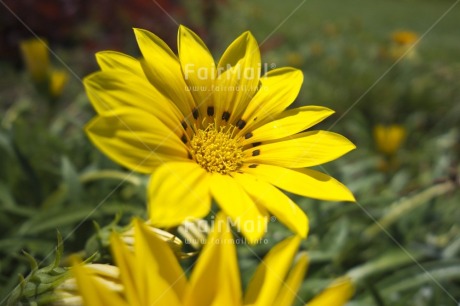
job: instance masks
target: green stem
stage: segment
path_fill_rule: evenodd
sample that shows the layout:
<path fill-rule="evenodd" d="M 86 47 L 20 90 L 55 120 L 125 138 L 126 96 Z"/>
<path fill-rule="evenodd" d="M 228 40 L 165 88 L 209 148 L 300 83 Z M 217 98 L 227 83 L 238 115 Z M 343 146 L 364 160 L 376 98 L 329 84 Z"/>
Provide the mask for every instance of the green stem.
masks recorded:
<path fill-rule="evenodd" d="M 402 250 L 388 252 L 376 259 L 361 265 L 350 270 L 347 274 L 350 277 L 356 282 L 365 279 L 371 275 L 381 272 L 391 271 L 391 270 L 396 268 L 413 262 L 414 260 L 418 260 L 423 257 L 423 253 L 411 252 L 411 256 L 408 256 L 408 254 Z"/>
<path fill-rule="evenodd" d="M 123 172 L 114 170 L 102 170 L 98 171 L 94 171 L 85 173 L 80 175 L 79 179 L 82 184 L 87 183 L 93 181 L 105 179 L 112 179 L 130 182 L 132 184 L 136 186 L 140 186 L 142 182 L 138 176 L 131 175 L 128 173 Z"/>

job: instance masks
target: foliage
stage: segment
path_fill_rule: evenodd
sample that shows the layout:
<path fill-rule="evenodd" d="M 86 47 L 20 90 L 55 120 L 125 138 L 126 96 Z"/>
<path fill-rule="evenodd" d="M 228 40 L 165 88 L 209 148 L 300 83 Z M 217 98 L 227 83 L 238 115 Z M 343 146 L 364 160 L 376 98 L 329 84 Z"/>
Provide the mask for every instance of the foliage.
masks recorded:
<path fill-rule="evenodd" d="M 460 63 L 457 56 L 456 19 L 449 14 L 424 37 L 425 32 L 450 5 L 447 1 L 370 2 L 355 0 L 349 3 L 308 1 L 283 22 L 300 3 L 291 1 L 232 1 L 216 6 L 220 17 L 213 20 L 210 37 L 214 37 L 215 59 L 236 34 L 249 29 L 260 42 L 264 59 L 271 68 L 289 65 L 301 68 L 305 75 L 304 87 L 297 101 L 297 106 L 313 104 L 330 107 L 338 112 L 320 125 L 345 135 L 359 147 L 344 158 L 319 168 L 340 180 L 354 192 L 358 203 L 327 203 L 291 196 L 309 215 L 310 232 L 301 249 L 308 251 L 311 262 L 308 274 L 299 294 L 305 302 L 337 276 L 347 274 L 355 279 L 358 289 L 350 305 L 454 305 L 460 298 L 460 242 L 459 177 Z M 132 216 L 145 216 L 145 193 L 147 178 L 120 168 L 103 156 L 89 142 L 83 132 L 83 126 L 93 115 L 78 76 L 87 75 L 94 67 L 90 52 L 82 47 L 53 50 L 73 72 L 61 96 L 53 100 L 35 88 L 24 70 L 19 70 L 6 61 L 0 63 L 3 78 L 0 82 L 0 303 L 6 301 L 13 289 L 20 287 L 17 275 L 29 280 L 40 271 L 66 268 L 68 255 L 87 249 L 84 258 L 96 250 L 104 253 L 104 246 L 95 243 L 94 221 L 102 227 L 110 224 L 118 213 L 120 217 L 119 224 L 127 225 Z M 238 249 L 244 287 L 248 282 L 260 258 L 291 232 L 272 219 L 264 243 L 251 247 L 240 245 Z M 406 139 L 393 154 L 381 154 L 373 136 L 373 128 L 378 124 L 400 124 L 406 131 Z M 422 40 L 414 47 L 415 57 L 392 58 L 392 32 L 402 29 L 414 30 Z M 54 266 L 55 229 L 62 233 L 65 249 L 60 267 Z M 32 271 L 26 257 L 37 262 Z M 394 23 L 385 22 L 391 15 Z M 61 65 L 54 57 L 54 66 Z"/>

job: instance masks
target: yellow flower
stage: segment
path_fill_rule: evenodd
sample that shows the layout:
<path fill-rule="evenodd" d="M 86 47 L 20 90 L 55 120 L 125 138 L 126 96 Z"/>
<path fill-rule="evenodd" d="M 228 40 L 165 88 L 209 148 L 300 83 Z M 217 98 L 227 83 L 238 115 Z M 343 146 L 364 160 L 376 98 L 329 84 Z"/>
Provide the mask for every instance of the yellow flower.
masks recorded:
<path fill-rule="evenodd" d="M 397 31 L 392 34 L 392 41 L 400 45 L 410 45 L 414 43 L 418 40 L 418 36 L 417 33 L 410 31 Z"/>
<path fill-rule="evenodd" d="M 406 131 L 404 127 L 400 125 L 394 124 L 386 126 L 379 124 L 374 127 L 374 139 L 378 150 L 382 153 L 388 155 L 394 155 L 400 147 L 404 140 L 406 136 Z"/>
<path fill-rule="evenodd" d="M 397 31 L 392 34 L 391 38 L 393 43 L 390 48 L 389 52 L 391 57 L 394 59 L 398 59 L 403 56 L 410 60 L 413 60 L 417 58 L 417 54 L 414 45 L 417 41 L 419 37 L 418 37 L 417 33 L 409 31 Z"/>
<path fill-rule="evenodd" d="M 336 24 L 329 22 L 328 22 L 324 24 L 323 28 L 323 32 L 326 36 L 331 37 L 336 37 L 339 33 L 339 28 Z"/>
<path fill-rule="evenodd" d="M 167 243 L 156 236 L 141 221 L 135 220 L 135 240 L 134 251 L 129 250 L 116 233 L 112 237 L 112 252 L 120 272 L 120 280 L 124 288 L 122 294 L 108 287 L 90 273 L 86 265 L 76 264 L 73 270 L 84 304 L 93 306 L 106 305 L 116 306 L 121 305 L 184 305 L 188 306 L 227 305 L 292 305 L 304 276 L 308 262 L 306 254 L 300 254 L 295 264 L 291 266 L 301 240 L 299 236 L 292 236 L 277 244 L 265 257 L 257 269 L 243 296 L 241 285 L 234 240 L 225 216 L 222 212 L 217 218 L 206 245 L 203 249 L 188 279 Z M 312 301 L 310 305 L 343 305 L 352 295 L 353 287 L 349 279 L 344 279 L 329 288 Z M 334 302 L 334 304 L 317 304 L 322 301 Z"/>
<path fill-rule="evenodd" d="M 286 59 L 289 65 L 291 65 L 295 67 L 300 67 L 302 66 L 304 62 L 304 58 L 302 54 L 298 52 L 291 52 L 286 55 Z"/>
<path fill-rule="evenodd" d="M 319 57 L 323 55 L 325 53 L 325 49 L 323 44 L 320 42 L 312 42 L 309 47 L 310 51 L 310 54 L 315 57 Z"/>
<path fill-rule="evenodd" d="M 39 89 L 44 90 L 44 92 L 52 98 L 56 98 L 60 96 L 68 80 L 68 73 L 62 70 L 55 70 L 50 63 L 48 46 L 45 40 L 37 38 L 25 40 L 20 43 L 20 49 L 28 72 Z"/>
<path fill-rule="evenodd" d="M 333 160 L 356 147 L 344 137 L 328 131 L 304 131 L 332 114 L 332 110 L 317 106 L 307 106 L 286 110 L 297 96 L 303 81 L 302 71 L 292 68 L 277 68 L 260 77 L 261 61 L 257 42 L 249 32 L 243 33 L 227 48 L 217 65 L 202 40 L 188 28 L 180 26 L 178 36 L 178 58 L 162 40 L 150 32 L 139 29 L 134 30 L 143 58 L 138 60 L 123 54 L 108 51 L 96 54 L 101 70 L 87 77 L 84 82 L 89 97 L 98 114 L 87 126 L 86 131 L 95 145 L 116 162 L 134 171 L 152 174 L 149 185 L 149 214 L 153 225 L 160 227 L 176 226 L 185 220 L 201 218 L 209 214 L 212 197 L 251 243 L 257 240 L 265 233 L 268 213 L 273 214 L 290 229 L 305 238 L 307 232 L 307 216 L 284 194 L 274 186 L 296 194 L 317 199 L 340 201 L 354 201 L 354 197 L 348 189 L 332 177 L 317 171 L 306 168 Z"/>
<path fill-rule="evenodd" d="M 42 39 L 33 38 L 27 40 L 21 41 L 20 45 L 20 49 L 27 69 L 33 80 L 38 83 L 42 83 L 47 81 L 50 67 L 49 54 L 48 48 L 46 42 Z"/>
<path fill-rule="evenodd" d="M 123 286 L 120 279 L 120 275 L 118 267 L 112 265 L 104 264 L 91 263 L 85 265 L 85 270 L 92 275 L 97 282 L 101 282 L 112 291 L 123 292 Z M 84 304 L 83 302 L 74 277 L 69 277 L 56 287 L 54 291 L 55 296 L 52 305 L 70 305 L 75 306 Z M 182 259 L 196 255 L 196 252 L 188 253 L 183 253 L 183 247 L 184 243 L 176 236 L 166 231 L 153 227 L 147 222 L 143 222 L 143 228 L 151 234 L 156 236 L 160 240 L 166 243 L 176 257 Z M 194 222 L 188 222 L 179 226 L 178 230 L 182 229 L 182 231 L 190 241 L 199 241 L 193 245 L 196 249 L 203 247 L 200 242 L 205 243 L 207 234 L 209 232 L 208 223 L 203 220 L 194 220 Z M 119 233 L 119 238 L 130 251 L 134 250 L 135 238 L 135 232 L 134 225 L 130 225 L 128 229 Z"/>
<path fill-rule="evenodd" d="M 92 280 L 101 284 L 107 289 L 115 293 L 120 293 L 123 291 L 123 287 L 120 281 L 120 273 L 118 267 L 105 264 L 85 264 L 84 268 L 87 275 L 91 277 Z M 68 305 L 70 306 L 83 305 L 82 296 L 77 285 L 76 278 L 70 277 L 60 284 L 54 291 L 55 300 L 51 305 L 60 305 L 64 306 Z"/>
<path fill-rule="evenodd" d="M 50 93 L 52 97 L 59 97 L 61 94 L 65 85 L 66 85 L 69 76 L 67 72 L 60 70 L 54 70 L 50 73 L 49 86 L 49 93 Z"/>

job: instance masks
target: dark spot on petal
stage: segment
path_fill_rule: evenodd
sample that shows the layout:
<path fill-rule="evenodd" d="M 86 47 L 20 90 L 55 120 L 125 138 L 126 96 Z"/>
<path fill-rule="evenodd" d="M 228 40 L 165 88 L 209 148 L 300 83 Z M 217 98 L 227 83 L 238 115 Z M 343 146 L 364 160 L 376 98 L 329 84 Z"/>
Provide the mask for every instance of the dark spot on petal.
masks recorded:
<path fill-rule="evenodd" d="M 187 137 L 184 133 L 181 137 L 182 142 L 185 144 L 187 143 Z"/>
<path fill-rule="evenodd" d="M 248 139 L 252 137 L 254 135 L 250 132 L 245 135 L 245 139 Z"/>
<path fill-rule="evenodd" d="M 198 119 L 199 113 L 197 108 L 194 108 L 192 111 L 193 116 L 195 120 Z"/>
<path fill-rule="evenodd" d="M 256 142 L 252 143 L 252 146 L 255 147 L 261 145 L 261 142 Z"/>
<path fill-rule="evenodd" d="M 225 111 L 222 115 L 222 120 L 228 121 L 230 117 L 231 114 L 227 111 Z"/>
<path fill-rule="evenodd" d="M 256 151 L 255 149 L 252 153 L 252 156 L 256 156 L 260 155 L 260 151 L 258 148 Z"/>
<path fill-rule="evenodd" d="M 241 131 L 245 126 L 246 124 L 246 121 L 245 121 L 241 119 L 236 123 L 236 125 Z"/>
<path fill-rule="evenodd" d="M 187 124 L 184 119 L 181 123 L 182 126 L 185 131 L 187 128 Z"/>
<path fill-rule="evenodd" d="M 193 158 L 190 152 L 188 152 L 188 159 L 193 160 Z"/>
<path fill-rule="evenodd" d="M 207 109 L 207 115 L 209 116 L 213 116 L 214 114 L 214 108 L 213 106 L 209 106 Z"/>
<path fill-rule="evenodd" d="M 258 117 L 256 117 L 252 120 L 255 121 L 256 121 Z"/>
<path fill-rule="evenodd" d="M 255 164 L 252 164 L 247 167 L 251 168 L 255 168 L 259 165 Z"/>

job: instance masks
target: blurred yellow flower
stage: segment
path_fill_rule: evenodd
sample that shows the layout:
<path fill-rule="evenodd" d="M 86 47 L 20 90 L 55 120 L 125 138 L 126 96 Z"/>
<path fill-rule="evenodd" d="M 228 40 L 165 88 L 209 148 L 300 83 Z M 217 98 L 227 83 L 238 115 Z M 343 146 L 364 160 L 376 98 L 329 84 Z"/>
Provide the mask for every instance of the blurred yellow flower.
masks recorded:
<path fill-rule="evenodd" d="M 400 45 L 410 45 L 414 43 L 418 40 L 419 37 L 417 33 L 410 31 L 397 31 L 393 33 L 392 34 L 392 41 Z"/>
<path fill-rule="evenodd" d="M 328 22 L 324 24 L 323 28 L 323 32 L 326 36 L 331 37 L 336 37 L 339 33 L 339 29 L 337 25 L 331 22 Z"/>
<path fill-rule="evenodd" d="M 289 52 L 286 56 L 287 63 L 292 66 L 296 67 L 300 67 L 302 66 L 304 62 L 304 58 L 301 53 L 297 52 Z"/>
<path fill-rule="evenodd" d="M 62 93 L 63 89 L 67 82 L 69 77 L 67 72 L 60 70 L 53 70 L 50 75 L 49 85 L 49 89 L 51 96 L 56 97 L 60 96 Z"/>
<path fill-rule="evenodd" d="M 38 38 L 31 39 L 25 40 L 20 43 L 20 49 L 28 72 L 36 85 L 52 98 L 56 98 L 60 96 L 68 80 L 68 73 L 62 70 L 56 70 L 51 66 L 49 56 L 49 49 L 45 40 Z"/>
<path fill-rule="evenodd" d="M 307 106 L 286 110 L 297 96 L 303 81 L 302 71 L 292 68 L 277 68 L 260 77 L 262 68 L 259 49 L 256 40 L 249 32 L 245 32 L 228 47 L 217 65 L 203 41 L 193 32 L 181 25 L 178 34 L 178 58 L 160 38 L 145 30 L 134 29 L 144 59 L 138 60 L 117 52 L 98 52 L 97 57 L 101 70 L 85 78 L 84 82 L 87 93 L 98 114 L 86 127 L 87 134 L 95 145 L 116 162 L 134 171 L 152 174 L 148 189 L 150 218 L 153 225 L 160 227 L 176 226 L 185 220 L 201 218 L 209 214 L 212 197 L 250 242 L 254 242 L 264 235 L 269 212 L 302 238 L 307 235 L 308 222 L 305 213 L 278 188 L 303 196 L 332 201 L 355 201 L 352 193 L 343 185 L 332 177 L 308 168 L 336 159 L 356 147 L 343 136 L 327 131 L 305 131 L 332 114 L 333 110 L 318 106 Z"/>
<path fill-rule="evenodd" d="M 105 264 L 91 264 L 85 264 L 85 268 L 96 281 L 101 282 L 112 291 L 121 293 L 123 290 L 118 267 Z M 54 289 L 55 298 L 53 304 L 55 306 L 62 305 L 64 306 L 69 305 L 84 305 L 74 277 L 69 277 Z M 173 253 L 179 259 L 189 258 L 197 254 L 196 252 L 186 253 L 183 252 L 184 243 L 176 236 L 166 231 L 153 227 L 147 222 L 143 222 L 144 229 L 166 243 Z M 207 235 L 209 231 L 208 223 L 203 220 L 196 220 L 193 222 L 188 222 L 179 226 L 178 230 L 182 229 L 182 231 L 188 239 L 187 243 L 198 249 L 205 243 Z M 120 239 L 129 250 L 133 251 L 135 242 L 135 230 L 133 225 L 130 225 L 127 230 L 123 230 L 119 235 Z M 190 241 L 196 241 L 195 245 Z"/>
<path fill-rule="evenodd" d="M 415 43 L 418 41 L 419 37 L 417 33 L 410 31 L 395 31 L 391 36 L 392 44 L 389 50 L 389 55 L 390 53 L 391 58 L 396 60 L 401 58 L 403 56 L 408 59 L 412 60 L 416 59 L 417 55 L 415 47 Z"/>
<path fill-rule="evenodd" d="M 401 146 L 406 136 L 406 130 L 403 126 L 395 124 L 389 125 L 383 125 L 379 124 L 374 127 L 374 138 L 376 145 L 377 149 L 382 153 L 388 155 L 394 155 Z"/>
<path fill-rule="evenodd" d="M 27 70 L 31 76 L 34 82 L 41 83 L 46 82 L 48 78 L 50 66 L 48 46 L 45 40 L 36 38 L 25 40 L 20 42 L 20 48 Z"/>
<path fill-rule="evenodd" d="M 105 264 L 85 264 L 84 268 L 86 273 L 92 280 L 101 284 L 107 289 L 115 293 L 119 294 L 123 292 L 123 287 L 120 280 L 120 273 L 118 267 Z M 82 296 L 77 285 L 76 278 L 70 277 L 60 284 L 54 291 L 55 298 L 52 304 L 54 306 L 70 306 L 83 305 Z"/>
<path fill-rule="evenodd" d="M 225 215 L 220 213 L 217 217 L 207 243 L 200 254 L 188 279 L 167 243 L 150 232 L 142 222 L 135 220 L 135 237 L 134 252 L 125 246 L 117 234 L 113 235 L 111 241 L 113 255 L 120 272 L 120 281 L 124 287 L 122 293 L 107 286 L 90 271 L 87 265 L 75 264 L 73 270 L 84 304 L 93 306 L 106 305 L 116 306 L 121 305 L 185 305 L 189 306 L 226 305 L 291 305 L 297 297 L 297 292 L 303 279 L 308 263 L 308 259 L 305 253 L 299 254 L 296 262 L 291 266 L 301 240 L 297 235 L 284 240 L 271 249 L 258 267 L 243 296 L 241 289 L 240 276 L 236 255 L 235 242 Z M 308 305 L 328 305 L 341 306 L 351 297 L 354 289 L 349 279 L 342 279 L 327 289 Z M 334 304 L 317 304 L 322 302 L 334 302 Z"/>
<path fill-rule="evenodd" d="M 315 57 L 318 57 L 323 55 L 325 51 L 324 46 L 321 42 L 312 42 L 309 47 L 310 51 L 310 54 Z"/>

